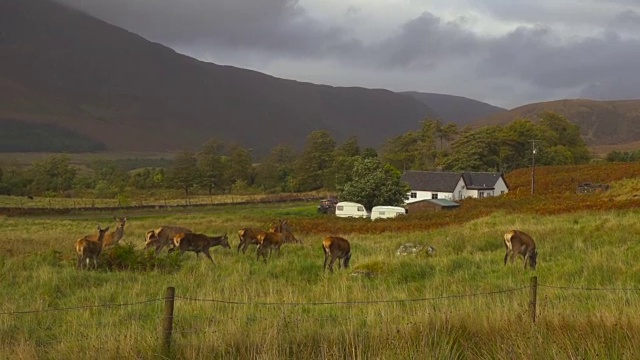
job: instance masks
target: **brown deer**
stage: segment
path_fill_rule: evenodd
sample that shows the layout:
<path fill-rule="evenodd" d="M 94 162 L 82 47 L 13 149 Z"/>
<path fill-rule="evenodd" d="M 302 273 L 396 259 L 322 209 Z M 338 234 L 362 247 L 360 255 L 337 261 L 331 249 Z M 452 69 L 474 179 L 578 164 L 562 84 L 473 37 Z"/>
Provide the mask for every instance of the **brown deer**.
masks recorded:
<path fill-rule="evenodd" d="M 249 245 L 258 245 L 258 241 L 257 238 L 258 234 L 262 233 L 263 231 L 258 229 L 252 228 L 245 228 L 238 230 L 238 235 L 240 242 L 238 245 L 237 250 L 238 254 L 242 248 L 243 255 L 245 253 L 247 249 Z"/>
<path fill-rule="evenodd" d="M 535 243 L 531 236 L 519 230 L 512 230 L 504 234 L 504 242 L 506 250 L 504 258 L 504 264 L 506 265 L 509 259 L 513 262 L 516 255 L 521 255 L 524 259 L 524 268 L 526 269 L 528 265 L 534 271 L 537 263 L 537 252 Z"/>
<path fill-rule="evenodd" d="M 333 271 L 333 265 L 337 258 L 338 260 L 338 267 L 341 268 L 341 262 L 345 269 L 349 267 L 349 263 L 351 258 L 351 252 L 350 245 L 349 241 L 343 238 L 334 236 L 325 237 L 322 244 L 325 257 L 323 269 L 326 271 L 327 263 L 330 257 L 329 268 L 332 273 Z"/>
<path fill-rule="evenodd" d="M 230 250 L 227 234 L 222 236 L 210 237 L 204 234 L 191 233 L 182 233 L 178 234 L 173 238 L 174 244 L 174 248 L 168 250 L 172 252 L 177 248 L 180 252 L 181 256 L 185 251 L 194 251 L 197 256 L 202 252 L 213 264 L 213 260 L 209 252 L 210 248 L 219 245 Z"/>
<path fill-rule="evenodd" d="M 302 244 L 303 242 L 295 237 L 290 230 L 288 222 L 288 220 L 278 220 L 279 224 L 275 226 L 269 231 L 281 233 L 283 236 L 283 242 L 286 243 L 295 243 Z"/>
<path fill-rule="evenodd" d="M 150 248 L 155 247 L 155 254 L 158 255 L 164 247 L 168 247 L 170 250 L 174 248 L 174 242 L 173 240 L 175 236 L 181 233 L 191 233 L 192 231 L 188 228 L 177 226 L 162 226 L 154 230 L 147 231 L 145 238 L 146 239 L 145 246 L 145 250 L 148 250 Z"/>
<path fill-rule="evenodd" d="M 127 219 L 126 217 L 121 218 L 115 217 L 113 218 L 118 222 L 118 226 L 113 232 L 105 234 L 104 243 L 104 249 L 115 245 L 123 238 L 124 234 L 124 229 Z M 84 237 L 96 241 L 97 239 L 97 235 L 91 234 Z"/>
<path fill-rule="evenodd" d="M 103 249 L 105 240 L 106 234 L 109 229 L 109 227 L 102 229 L 98 225 L 98 234 L 95 236 L 96 240 L 91 239 L 87 236 L 81 238 L 76 241 L 75 248 L 77 255 L 77 269 L 81 269 L 84 263 L 87 270 L 92 259 L 94 264 L 94 269 L 97 269 L 97 260 Z"/>
<path fill-rule="evenodd" d="M 284 238 L 282 234 L 278 232 L 269 231 L 267 232 L 262 232 L 257 235 L 258 246 L 257 251 L 257 260 L 259 260 L 261 255 L 266 263 L 267 260 L 266 255 L 267 251 L 271 256 L 271 253 L 274 249 L 280 255 L 280 247 L 282 246 Z"/>

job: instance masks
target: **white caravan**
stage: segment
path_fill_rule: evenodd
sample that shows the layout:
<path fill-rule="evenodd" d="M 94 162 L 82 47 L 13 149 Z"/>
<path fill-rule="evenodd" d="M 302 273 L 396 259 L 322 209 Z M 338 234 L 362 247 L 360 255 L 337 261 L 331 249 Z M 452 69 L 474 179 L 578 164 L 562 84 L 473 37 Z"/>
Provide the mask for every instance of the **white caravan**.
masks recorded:
<path fill-rule="evenodd" d="M 366 210 L 363 205 L 358 203 L 352 202 L 348 202 L 340 202 L 336 205 L 336 209 L 335 214 L 339 217 L 346 217 L 365 218 L 369 217 L 370 214 L 366 212 Z"/>
<path fill-rule="evenodd" d="M 405 208 L 394 206 L 374 206 L 371 212 L 371 219 L 373 220 L 381 218 L 393 218 L 400 215 L 404 215 L 407 213 Z"/>

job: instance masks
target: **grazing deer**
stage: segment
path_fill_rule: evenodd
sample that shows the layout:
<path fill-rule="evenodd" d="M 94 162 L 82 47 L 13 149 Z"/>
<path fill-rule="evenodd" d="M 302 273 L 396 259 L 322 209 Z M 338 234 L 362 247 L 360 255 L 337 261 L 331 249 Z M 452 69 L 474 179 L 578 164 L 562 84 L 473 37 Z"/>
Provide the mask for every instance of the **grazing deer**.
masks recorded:
<path fill-rule="evenodd" d="M 261 255 L 266 263 L 267 259 L 266 256 L 267 250 L 270 254 L 274 249 L 279 255 L 280 251 L 280 247 L 282 246 L 284 238 L 282 234 L 278 232 L 269 231 L 267 232 L 262 232 L 257 235 L 258 246 L 257 251 L 257 259 L 258 261 Z"/>
<path fill-rule="evenodd" d="M 249 245 L 259 245 L 257 238 L 258 234 L 262 233 L 263 231 L 258 229 L 252 228 L 245 228 L 238 230 L 238 235 L 240 242 L 238 245 L 237 250 L 238 254 L 242 248 L 243 255 L 245 253 L 247 249 Z"/>
<path fill-rule="evenodd" d="M 278 220 L 279 224 L 274 227 L 271 228 L 270 231 L 280 233 L 283 235 L 283 242 L 286 243 L 295 243 L 302 244 L 302 241 L 297 239 L 291 232 L 289 227 L 288 220 Z"/>
<path fill-rule="evenodd" d="M 209 252 L 210 248 L 219 245 L 228 249 L 230 249 L 227 235 L 212 237 L 202 234 L 195 233 L 189 232 L 191 233 L 182 233 L 178 234 L 173 238 L 174 244 L 174 248 L 168 250 L 172 253 L 176 248 L 179 249 L 181 255 L 187 251 L 194 251 L 198 257 L 200 252 L 204 253 L 207 258 L 213 263 L 213 260 Z"/>
<path fill-rule="evenodd" d="M 173 240 L 175 236 L 181 233 L 191 233 L 192 231 L 188 228 L 177 226 L 162 226 L 154 230 L 147 231 L 145 238 L 146 239 L 145 246 L 145 251 L 152 247 L 155 247 L 155 253 L 157 256 L 164 247 L 168 247 L 170 250 L 174 248 L 174 242 Z"/>
<path fill-rule="evenodd" d="M 104 249 L 115 245 L 123 238 L 124 234 L 124 229 L 127 219 L 126 217 L 121 218 L 115 217 L 113 218 L 118 222 L 118 226 L 113 232 L 105 234 L 104 243 Z M 84 237 L 96 241 L 97 239 L 97 235 L 91 234 Z"/>
<path fill-rule="evenodd" d="M 504 243 L 506 248 L 506 252 L 504 258 L 504 264 L 506 265 L 509 258 L 513 262 L 516 255 L 517 254 L 524 257 L 524 268 L 526 269 L 528 264 L 532 270 L 535 270 L 537 259 L 537 252 L 535 243 L 531 236 L 519 230 L 512 230 L 504 234 Z"/>
<path fill-rule="evenodd" d="M 333 271 L 333 265 L 337 258 L 338 260 L 338 267 L 341 268 L 341 262 L 345 269 L 349 267 L 349 264 L 351 256 L 350 244 L 349 241 L 343 238 L 334 236 L 325 237 L 322 244 L 325 257 L 323 269 L 326 270 L 327 264 L 330 257 L 329 268 L 332 273 Z"/>
<path fill-rule="evenodd" d="M 81 269 L 84 263 L 86 268 L 88 270 L 90 261 L 93 260 L 95 270 L 97 267 L 97 260 L 103 249 L 105 240 L 106 234 L 109 229 L 109 227 L 102 229 L 98 225 L 98 234 L 95 236 L 96 240 L 91 239 L 87 236 L 81 238 L 76 241 L 75 248 L 77 255 L 77 269 Z"/>

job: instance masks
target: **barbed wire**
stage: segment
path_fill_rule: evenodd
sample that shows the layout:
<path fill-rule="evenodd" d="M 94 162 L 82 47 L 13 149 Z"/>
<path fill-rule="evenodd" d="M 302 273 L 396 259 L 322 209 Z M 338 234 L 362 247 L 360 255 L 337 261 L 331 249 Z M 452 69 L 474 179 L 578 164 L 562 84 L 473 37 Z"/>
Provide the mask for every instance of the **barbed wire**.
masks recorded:
<path fill-rule="evenodd" d="M 311 306 L 320 306 L 337 305 L 344 306 L 367 305 L 398 303 L 423 302 L 453 299 L 467 298 L 500 294 L 515 292 L 530 288 L 529 285 L 515 288 L 484 292 L 438 296 L 432 297 L 404 299 L 364 300 L 342 301 L 306 302 L 262 302 L 240 301 L 198 298 L 181 296 L 175 296 L 175 299 L 190 302 L 209 302 L 229 305 L 252 306 L 286 306 L 290 307 Z M 111 308 L 133 306 L 168 300 L 164 297 L 126 303 L 116 303 L 89 305 L 84 305 L 69 307 L 0 312 L 0 315 L 16 315 L 55 312 L 81 310 L 100 308 Z M 538 284 L 538 287 L 560 290 L 585 291 L 613 291 L 617 292 L 624 291 L 628 292 L 633 291 L 640 291 L 640 288 L 606 288 L 584 287 L 559 286 L 543 284 Z"/>
<path fill-rule="evenodd" d="M 563 286 L 559 286 L 542 284 L 538 284 L 538 287 L 541 287 L 555 289 L 565 290 L 588 291 L 640 291 L 640 288 L 606 288 L 584 287 L 579 287 Z"/>
<path fill-rule="evenodd" d="M 136 302 L 124 303 L 96 304 L 98 305 L 84 305 L 72 307 L 55 308 L 45 309 L 39 309 L 5 312 L 0 312 L 0 315 L 14 315 L 29 314 L 38 313 L 55 312 L 62 311 L 83 310 L 97 308 L 102 308 L 121 307 L 137 305 L 150 303 L 160 301 L 164 301 L 166 298 L 158 298 L 154 299 L 150 299 Z"/>
<path fill-rule="evenodd" d="M 321 302 L 264 302 L 254 302 L 232 301 L 213 299 L 190 298 L 188 297 L 176 296 L 176 299 L 197 302 L 212 302 L 233 305 L 266 306 L 312 306 L 335 305 L 364 305 L 375 304 L 394 303 L 417 302 L 440 300 L 471 297 L 490 295 L 512 292 L 530 288 L 527 286 L 523 286 L 523 287 L 479 293 L 449 295 L 425 298 L 402 299 L 380 300 L 367 300 L 345 301 Z"/>

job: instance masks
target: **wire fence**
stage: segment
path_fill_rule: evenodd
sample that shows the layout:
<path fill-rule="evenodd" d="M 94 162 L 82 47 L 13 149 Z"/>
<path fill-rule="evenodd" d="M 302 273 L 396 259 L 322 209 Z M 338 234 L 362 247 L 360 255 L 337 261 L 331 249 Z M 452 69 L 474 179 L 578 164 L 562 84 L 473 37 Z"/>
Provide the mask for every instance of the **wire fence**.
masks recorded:
<path fill-rule="evenodd" d="M 224 320 L 252 322 L 259 323 L 268 319 L 273 319 L 274 313 L 263 313 L 251 314 L 249 319 L 246 315 L 240 315 L 232 313 L 219 312 L 206 316 L 201 314 L 191 315 L 181 308 L 182 313 L 174 314 L 175 302 L 183 305 L 201 303 L 214 303 L 222 306 L 243 307 L 262 307 L 283 310 L 289 308 L 318 307 L 349 307 L 353 308 L 377 305 L 388 305 L 426 303 L 447 300 L 461 300 L 480 297 L 493 297 L 522 292 L 529 290 L 529 309 L 524 311 L 529 313 L 534 324 L 537 301 L 537 288 L 543 288 L 557 291 L 617 293 L 640 292 L 640 288 L 605 288 L 561 286 L 546 284 L 538 284 L 537 277 L 532 277 L 530 286 L 525 286 L 489 291 L 416 298 L 335 301 L 307 302 L 277 302 L 243 301 L 215 298 L 202 298 L 176 295 L 174 288 L 168 287 L 164 297 L 146 299 L 138 301 L 74 306 L 40 309 L 31 309 L 0 312 L 0 322 L 5 317 L 17 317 L 31 315 L 46 315 L 53 312 L 85 311 L 99 309 L 123 309 L 154 304 L 159 307 L 163 303 L 163 315 L 153 316 L 145 316 L 144 320 L 157 322 L 160 333 L 162 347 L 166 349 L 170 347 L 172 334 L 180 334 L 187 336 L 191 334 L 208 334 L 218 331 L 216 325 Z M 305 312 L 304 316 L 312 321 L 320 322 L 324 321 L 331 322 L 336 320 L 336 315 L 310 314 Z M 197 324 L 189 328 L 183 327 L 173 330 L 174 321 Z M 49 344 L 59 346 L 61 340 L 57 339 L 39 340 L 39 345 Z M 377 321 L 375 311 L 366 315 L 358 312 L 355 316 L 368 316 L 370 321 Z M 100 326 L 111 326 L 118 324 L 118 320 L 107 320 Z M 287 313 L 283 311 L 280 315 L 282 321 L 290 321 Z M 135 316 L 129 316 L 127 320 L 136 321 Z M 74 340 L 64 339 L 64 344 Z"/>

